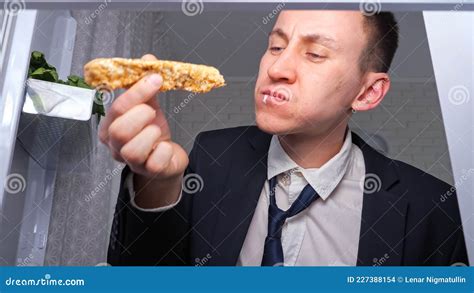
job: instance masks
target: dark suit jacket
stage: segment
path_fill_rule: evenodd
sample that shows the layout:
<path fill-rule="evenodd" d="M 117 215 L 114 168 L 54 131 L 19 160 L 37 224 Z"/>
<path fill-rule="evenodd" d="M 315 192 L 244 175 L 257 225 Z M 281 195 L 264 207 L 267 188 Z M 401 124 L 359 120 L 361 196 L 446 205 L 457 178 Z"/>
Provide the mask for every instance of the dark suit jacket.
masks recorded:
<path fill-rule="evenodd" d="M 203 132 L 196 137 L 186 174 L 197 173 L 203 180 L 202 189 L 194 194 L 184 193 L 179 204 L 170 210 L 157 213 L 139 211 L 130 205 L 128 192 L 124 180 L 130 171 L 127 166 L 122 173 L 122 183 L 116 207 L 108 254 L 108 262 L 113 265 L 217 265 L 232 266 L 236 263 L 266 178 L 267 158 L 271 135 L 263 132 L 254 126 Z M 376 176 L 380 179 L 380 185 L 364 193 L 357 265 L 365 266 L 380 265 L 449 265 L 461 262 L 468 265 L 467 256 L 457 199 L 451 186 L 420 170 L 402 162 L 390 159 L 378 153 L 353 132 L 353 141 L 363 152 L 366 170 L 366 179 Z"/>

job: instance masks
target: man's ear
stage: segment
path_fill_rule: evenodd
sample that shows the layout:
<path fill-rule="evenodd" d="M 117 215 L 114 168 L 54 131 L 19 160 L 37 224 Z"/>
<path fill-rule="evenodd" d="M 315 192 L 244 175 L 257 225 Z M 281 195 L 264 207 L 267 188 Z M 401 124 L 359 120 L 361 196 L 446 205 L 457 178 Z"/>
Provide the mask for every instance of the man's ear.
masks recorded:
<path fill-rule="evenodd" d="M 390 80 L 388 74 L 384 73 L 376 73 L 372 72 L 367 75 L 366 82 L 366 86 L 364 86 L 358 96 L 354 100 L 352 104 L 352 109 L 358 111 L 364 111 L 372 109 L 376 107 L 381 102 L 388 91 L 390 87 Z"/>

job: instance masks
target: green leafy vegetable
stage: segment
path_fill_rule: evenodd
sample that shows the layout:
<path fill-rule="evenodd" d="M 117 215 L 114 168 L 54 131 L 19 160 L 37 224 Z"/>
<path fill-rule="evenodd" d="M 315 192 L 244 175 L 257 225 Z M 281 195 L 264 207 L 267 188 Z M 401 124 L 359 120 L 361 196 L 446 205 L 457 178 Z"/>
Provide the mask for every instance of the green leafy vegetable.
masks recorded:
<path fill-rule="evenodd" d="M 58 76 L 56 70 L 49 69 L 43 68 L 39 68 L 35 70 L 28 76 L 35 79 L 39 79 L 52 82 L 57 82 L 58 80 Z"/>
<path fill-rule="evenodd" d="M 72 86 L 89 89 L 92 89 L 84 80 L 82 77 L 75 75 L 69 75 L 66 81 L 61 80 L 58 78 L 58 74 L 56 69 L 53 65 L 48 64 L 43 53 L 38 51 L 32 51 L 31 56 L 28 73 L 28 78 L 30 78 L 42 80 Z M 100 116 L 105 116 L 105 112 L 102 101 L 103 101 L 102 92 L 96 91 L 94 102 L 92 110 L 92 114 L 96 114 Z"/>

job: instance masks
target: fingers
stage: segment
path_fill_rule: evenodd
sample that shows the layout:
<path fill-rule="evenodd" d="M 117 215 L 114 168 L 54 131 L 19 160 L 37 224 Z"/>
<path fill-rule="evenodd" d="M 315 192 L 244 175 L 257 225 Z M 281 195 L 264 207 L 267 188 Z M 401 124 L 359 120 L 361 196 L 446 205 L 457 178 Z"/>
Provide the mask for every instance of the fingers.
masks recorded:
<path fill-rule="evenodd" d="M 158 92 L 163 82 L 161 76 L 157 74 L 145 76 L 114 101 L 101 125 L 99 136 L 100 140 L 108 146 L 114 159 L 129 165 L 132 171 L 147 176 L 164 178 L 181 174 L 182 175 L 189 161 L 186 151 L 176 143 L 172 142 L 166 118 L 160 108 L 158 100 L 154 98 Z M 149 54 L 142 56 L 142 60 L 156 60 L 155 56 Z"/>
<path fill-rule="evenodd" d="M 189 160 L 187 154 L 182 147 L 175 143 L 166 141 L 160 141 L 157 146 L 152 152 L 148 158 L 145 164 L 145 169 L 152 174 L 164 178 L 175 175 L 179 173 L 182 173 L 188 164 Z"/>
<path fill-rule="evenodd" d="M 173 149 L 171 143 L 164 141 L 157 144 L 155 149 L 151 154 L 146 164 L 146 169 L 153 173 L 158 174 L 162 172 L 167 168 L 170 163 L 173 153 Z"/>
<path fill-rule="evenodd" d="M 113 103 L 110 109 L 110 114 L 117 116 L 123 115 L 123 114 L 136 105 L 145 103 L 156 96 L 162 84 L 162 77 L 158 74 L 151 74 L 142 78 L 129 89 L 117 98 Z"/>
<path fill-rule="evenodd" d="M 153 98 L 158 92 L 162 84 L 162 80 L 161 75 L 156 74 L 146 76 L 141 79 L 113 102 L 105 117 L 101 122 L 101 125 L 99 131 L 99 138 L 102 143 L 108 144 L 108 129 L 110 125 L 116 118 L 125 113 L 134 106 L 154 100 Z M 156 57 L 150 54 L 147 54 L 142 57 L 143 60 L 156 60 Z"/>
<path fill-rule="evenodd" d="M 126 113 L 116 119 L 113 122 L 108 129 L 108 143 L 112 149 L 116 151 L 120 151 L 122 147 L 144 129 L 147 125 L 152 123 L 156 116 L 156 111 L 148 105 L 144 104 L 141 104 L 136 106 L 131 109 Z"/>
<path fill-rule="evenodd" d="M 124 145 L 120 151 L 120 155 L 123 159 L 131 168 L 135 172 L 145 175 L 146 171 L 144 167 L 144 164 L 154 147 L 161 134 L 161 129 L 157 126 L 152 124 L 146 127 L 138 134 L 134 138 Z"/>
<path fill-rule="evenodd" d="M 104 120 L 101 125 L 99 132 L 99 138 L 103 143 L 107 143 L 108 139 L 108 129 L 111 123 L 118 117 L 122 115 L 135 106 L 140 104 L 144 104 L 153 99 L 158 92 L 162 84 L 162 77 L 158 74 L 151 74 L 142 78 L 129 89 L 117 98 L 112 104 Z"/>
<path fill-rule="evenodd" d="M 157 60 L 157 59 L 154 55 L 150 54 L 146 54 L 140 58 L 144 60 L 149 60 L 154 61 L 152 60 Z"/>

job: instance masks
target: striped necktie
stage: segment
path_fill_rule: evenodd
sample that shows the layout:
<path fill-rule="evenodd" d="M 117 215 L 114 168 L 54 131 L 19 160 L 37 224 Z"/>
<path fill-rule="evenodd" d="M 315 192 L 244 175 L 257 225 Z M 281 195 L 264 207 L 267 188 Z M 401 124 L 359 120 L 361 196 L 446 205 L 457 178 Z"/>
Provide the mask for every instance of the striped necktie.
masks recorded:
<path fill-rule="evenodd" d="M 319 198 L 319 196 L 316 191 L 312 188 L 310 184 L 306 185 L 298 197 L 293 203 L 288 210 L 284 211 L 278 208 L 277 203 L 276 205 L 275 191 L 277 180 L 277 176 L 275 176 L 269 181 L 270 189 L 270 201 L 268 213 L 268 233 L 265 240 L 264 251 L 261 266 L 282 266 L 284 263 L 284 258 L 281 240 L 282 228 L 285 221 L 288 218 L 296 215 L 312 204 L 312 202 Z"/>

